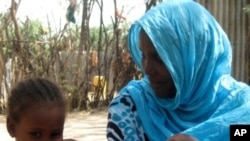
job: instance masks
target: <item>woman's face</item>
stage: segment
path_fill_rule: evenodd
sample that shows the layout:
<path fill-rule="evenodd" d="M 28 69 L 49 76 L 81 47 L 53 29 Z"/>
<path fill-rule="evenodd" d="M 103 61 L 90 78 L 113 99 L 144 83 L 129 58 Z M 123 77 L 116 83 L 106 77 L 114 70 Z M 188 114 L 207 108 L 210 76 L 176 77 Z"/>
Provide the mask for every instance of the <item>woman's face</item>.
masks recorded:
<path fill-rule="evenodd" d="M 163 62 L 159 56 L 153 45 L 153 44 L 145 32 L 145 31 L 142 30 L 140 34 L 140 48 L 142 52 L 142 62 L 143 68 L 145 72 L 149 79 L 150 83 L 152 87 L 155 92 L 156 96 L 160 98 L 174 98 L 176 94 L 176 89 L 171 76 L 169 72 L 165 66 Z"/>

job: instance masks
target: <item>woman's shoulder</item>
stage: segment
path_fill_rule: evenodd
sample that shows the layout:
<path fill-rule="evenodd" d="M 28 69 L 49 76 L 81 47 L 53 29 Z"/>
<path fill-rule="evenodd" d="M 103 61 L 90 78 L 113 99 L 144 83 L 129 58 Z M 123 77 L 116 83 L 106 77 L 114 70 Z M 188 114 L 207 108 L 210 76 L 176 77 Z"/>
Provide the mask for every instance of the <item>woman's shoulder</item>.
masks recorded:
<path fill-rule="evenodd" d="M 109 106 L 110 111 L 112 109 L 132 109 L 130 110 L 135 111 L 135 105 L 133 100 L 129 94 L 127 93 L 122 93 L 124 94 L 119 94 L 115 97 L 112 100 Z"/>
<path fill-rule="evenodd" d="M 130 94 L 128 93 L 119 93 L 111 102 L 109 108 L 108 117 L 107 132 L 107 136 L 108 140 L 133 140 L 148 141 L 147 137 L 144 132 L 141 121 L 139 119 L 136 109 L 136 107 Z"/>

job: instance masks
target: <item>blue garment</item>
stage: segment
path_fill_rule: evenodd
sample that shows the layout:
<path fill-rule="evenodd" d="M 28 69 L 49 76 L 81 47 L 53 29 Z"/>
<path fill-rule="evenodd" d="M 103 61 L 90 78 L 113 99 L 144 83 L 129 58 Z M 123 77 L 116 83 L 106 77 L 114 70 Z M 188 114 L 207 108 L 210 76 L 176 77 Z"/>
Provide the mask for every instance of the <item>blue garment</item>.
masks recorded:
<path fill-rule="evenodd" d="M 144 73 L 143 68 L 141 63 L 142 57 L 139 47 L 139 31 L 143 28 L 153 43 L 160 57 L 163 61 L 170 73 L 172 77 L 177 90 L 176 98 L 170 99 L 163 99 L 157 98 L 149 83 L 149 81 L 146 75 L 142 80 L 136 81 L 132 81 L 118 93 L 121 95 L 130 94 L 136 106 L 138 115 L 142 123 L 143 128 L 150 141 L 164 141 L 175 133 L 187 133 L 192 135 L 202 141 L 229 141 L 229 124 L 250 124 L 250 89 L 248 85 L 237 81 L 231 77 L 231 72 L 232 52 L 230 43 L 227 36 L 212 15 L 206 9 L 196 2 L 189 0 L 166 0 L 150 10 L 141 18 L 132 24 L 129 33 L 129 47 L 132 57 L 135 62 Z"/>

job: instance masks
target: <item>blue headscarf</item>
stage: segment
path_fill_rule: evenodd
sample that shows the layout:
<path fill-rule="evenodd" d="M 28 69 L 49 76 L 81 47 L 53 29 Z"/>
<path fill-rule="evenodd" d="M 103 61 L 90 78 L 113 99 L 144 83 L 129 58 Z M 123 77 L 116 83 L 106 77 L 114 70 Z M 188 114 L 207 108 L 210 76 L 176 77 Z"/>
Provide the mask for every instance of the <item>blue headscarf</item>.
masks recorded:
<path fill-rule="evenodd" d="M 229 141 L 229 124 L 250 124 L 250 90 L 248 85 L 237 81 L 230 76 L 232 56 L 231 46 L 227 36 L 214 18 L 206 9 L 196 2 L 189 0 L 166 0 L 150 10 L 143 16 L 132 24 L 129 33 L 129 50 L 134 61 L 139 67 L 144 72 L 141 62 L 142 56 L 139 47 L 139 34 L 142 28 L 147 33 L 160 57 L 169 71 L 172 77 L 177 90 L 176 98 L 170 99 L 161 99 L 156 96 L 150 85 L 146 73 L 142 80 L 136 81 L 131 81 L 125 88 L 121 90 L 120 94 L 124 94 L 128 91 L 136 105 L 140 120 L 141 120 L 145 131 L 151 141 L 163 141 L 169 138 L 173 134 L 182 132 L 190 134 L 203 141 Z"/>

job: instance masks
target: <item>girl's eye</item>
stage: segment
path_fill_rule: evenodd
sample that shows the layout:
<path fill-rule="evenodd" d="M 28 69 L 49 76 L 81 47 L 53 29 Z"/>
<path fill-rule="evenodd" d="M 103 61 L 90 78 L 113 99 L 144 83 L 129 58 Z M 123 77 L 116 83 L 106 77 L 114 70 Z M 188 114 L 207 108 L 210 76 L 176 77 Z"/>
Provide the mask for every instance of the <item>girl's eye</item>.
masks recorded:
<path fill-rule="evenodd" d="M 54 132 L 56 133 L 52 133 L 51 136 L 53 138 L 58 138 L 62 137 L 62 132 Z"/>
<path fill-rule="evenodd" d="M 31 134 L 30 132 L 31 136 L 38 138 L 42 136 L 42 133 L 38 132 L 31 132 Z"/>

